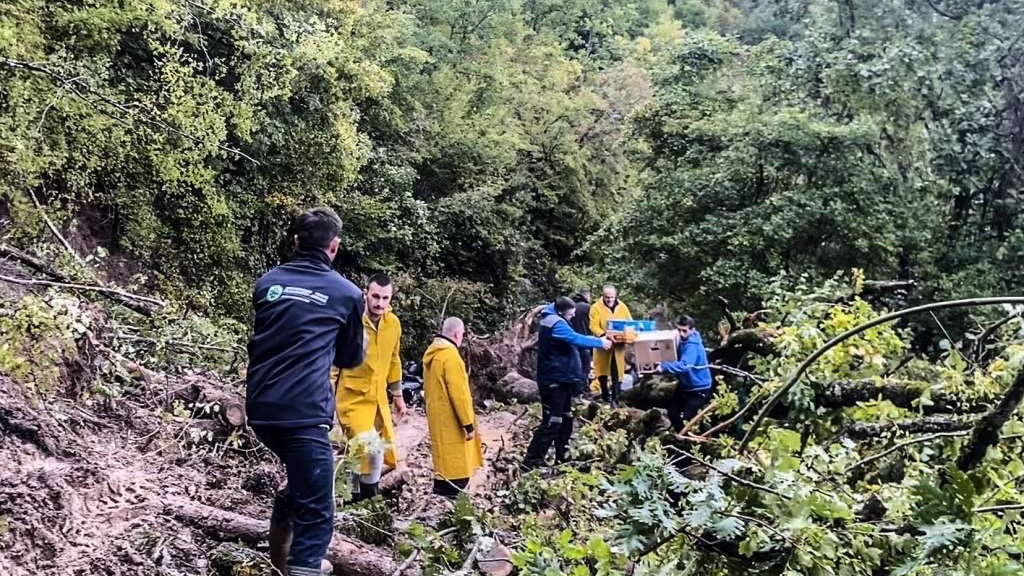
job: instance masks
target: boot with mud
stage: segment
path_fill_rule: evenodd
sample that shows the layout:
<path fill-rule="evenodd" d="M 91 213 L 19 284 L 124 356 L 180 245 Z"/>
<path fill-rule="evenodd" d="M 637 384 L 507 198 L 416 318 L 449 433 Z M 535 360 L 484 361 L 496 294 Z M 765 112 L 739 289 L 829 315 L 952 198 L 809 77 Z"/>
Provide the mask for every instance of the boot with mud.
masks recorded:
<path fill-rule="evenodd" d="M 293 538 L 288 501 L 288 490 L 286 485 L 276 493 L 274 501 L 268 537 L 270 561 L 276 572 L 283 576 L 287 576 L 287 561 Z"/>

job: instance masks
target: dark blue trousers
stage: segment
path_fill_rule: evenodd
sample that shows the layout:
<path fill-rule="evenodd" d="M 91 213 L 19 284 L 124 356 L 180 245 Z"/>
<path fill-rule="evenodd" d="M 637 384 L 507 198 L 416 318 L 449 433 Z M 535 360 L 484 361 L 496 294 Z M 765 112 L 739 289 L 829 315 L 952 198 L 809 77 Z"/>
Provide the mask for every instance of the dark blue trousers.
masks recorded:
<path fill-rule="evenodd" d="M 558 383 L 539 385 L 542 408 L 542 421 L 535 431 L 524 458 L 524 468 L 535 468 L 543 465 L 550 447 L 554 444 L 556 453 L 556 463 L 566 462 L 568 455 L 568 446 L 573 430 L 572 398 L 576 388 L 576 383 Z"/>
<path fill-rule="evenodd" d="M 285 465 L 288 485 L 287 490 L 275 499 L 271 522 L 280 525 L 290 525 L 293 537 L 288 559 L 288 567 L 306 568 L 319 570 L 333 535 L 334 499 L 334 454 L 328 435 L 329 429 L 323 425 L 298 428 L 254 427 L 257 436 Z"/>

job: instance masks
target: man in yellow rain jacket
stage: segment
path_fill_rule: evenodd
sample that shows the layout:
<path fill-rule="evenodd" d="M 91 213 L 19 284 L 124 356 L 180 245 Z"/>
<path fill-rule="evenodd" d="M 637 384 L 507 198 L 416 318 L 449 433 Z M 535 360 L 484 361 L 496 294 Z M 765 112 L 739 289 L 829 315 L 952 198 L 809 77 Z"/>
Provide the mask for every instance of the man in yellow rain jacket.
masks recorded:
<path fill-rule="evenodd" d="M 625 344 L 617 344 L 610 350 L 595 350 L 593 354 L 594 371 L 599 381 L 603 401 L 611 403 L 612 407 L 618 407 L 618 398 L 625 368 Z M 607 284 L 602 291 L 602 298 L 595 304 L 591 306 L 589 318 L 590 322 L 590 331 L 595 336 L 604 337 L 608 330 L 608 321 L 615 319 L 632 320 L 628 307 L 622 302 L 618 300 L 616 287 Z M 609 375 L 612 383 L 609 398 Z"/>
<path fill-rule="evenodd" d="M 424 393 L 435 476 L 434 483 L 434 492 L 451 498 L 456 496 L 467 487 L 471 476 L 483 464 L 482 451 L 465 364 L 457 351 L 464 337 L 464 324 L 459 318 L 451 317 L 444 321 L 440 335 L 435 338 L 423 357 L 424 377 Z"/>
<path fill-rule="evenodd" d="M 394 397 L 396 415 L 399 419 L 408 412 L 401 392 L 402 376 L 400 354 L 401 325 L 397 316 L 389 309 L 394 290 L 390 278 L 381 272 L 370 277 L 365 294 L 366 312 L 363 317 L 365 356 L 363 363 L 354 369 L 332 370 L 332 380 L 335 384 L 338 421 L 349 439 L 375 429 L 385 443 L 394 443 L 395 437 L 389 395 Z M 358 480 L 358 492 L 353 499 L 357 501 L 373 497 L 377 494 L 379 481 L 384 466 L 392 468 L 397 467 L 397 454 L 392 444 L 382 457 L 371 457 L 364 458 Z"/>

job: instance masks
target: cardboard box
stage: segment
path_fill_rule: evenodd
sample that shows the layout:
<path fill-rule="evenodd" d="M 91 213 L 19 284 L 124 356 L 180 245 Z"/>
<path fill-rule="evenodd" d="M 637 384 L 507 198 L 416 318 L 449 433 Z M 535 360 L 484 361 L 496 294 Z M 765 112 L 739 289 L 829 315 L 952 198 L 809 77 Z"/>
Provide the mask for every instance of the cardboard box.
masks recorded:
<path fill-rule="evenodd" d="M 632 343 L 632 347 L 635 358 L 635 364 L 638 372 L 643 374 L 654 373 L 658 363 L 677 360 L 677 348 L 678 332 L 674 330 L 639 332 Z"/>

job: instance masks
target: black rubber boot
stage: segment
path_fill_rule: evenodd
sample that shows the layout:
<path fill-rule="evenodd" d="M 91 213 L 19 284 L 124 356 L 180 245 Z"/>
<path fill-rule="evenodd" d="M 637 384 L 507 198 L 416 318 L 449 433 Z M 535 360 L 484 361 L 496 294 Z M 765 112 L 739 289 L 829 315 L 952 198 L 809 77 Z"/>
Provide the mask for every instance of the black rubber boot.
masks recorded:
<path fill-rule="evenodd" d="M 375 483 L 369 484 L 361 482 L 359 484 L 360 488 L 359 493 L 359 501 L 373 498 L 379 494 L 379 483 Z"/>

